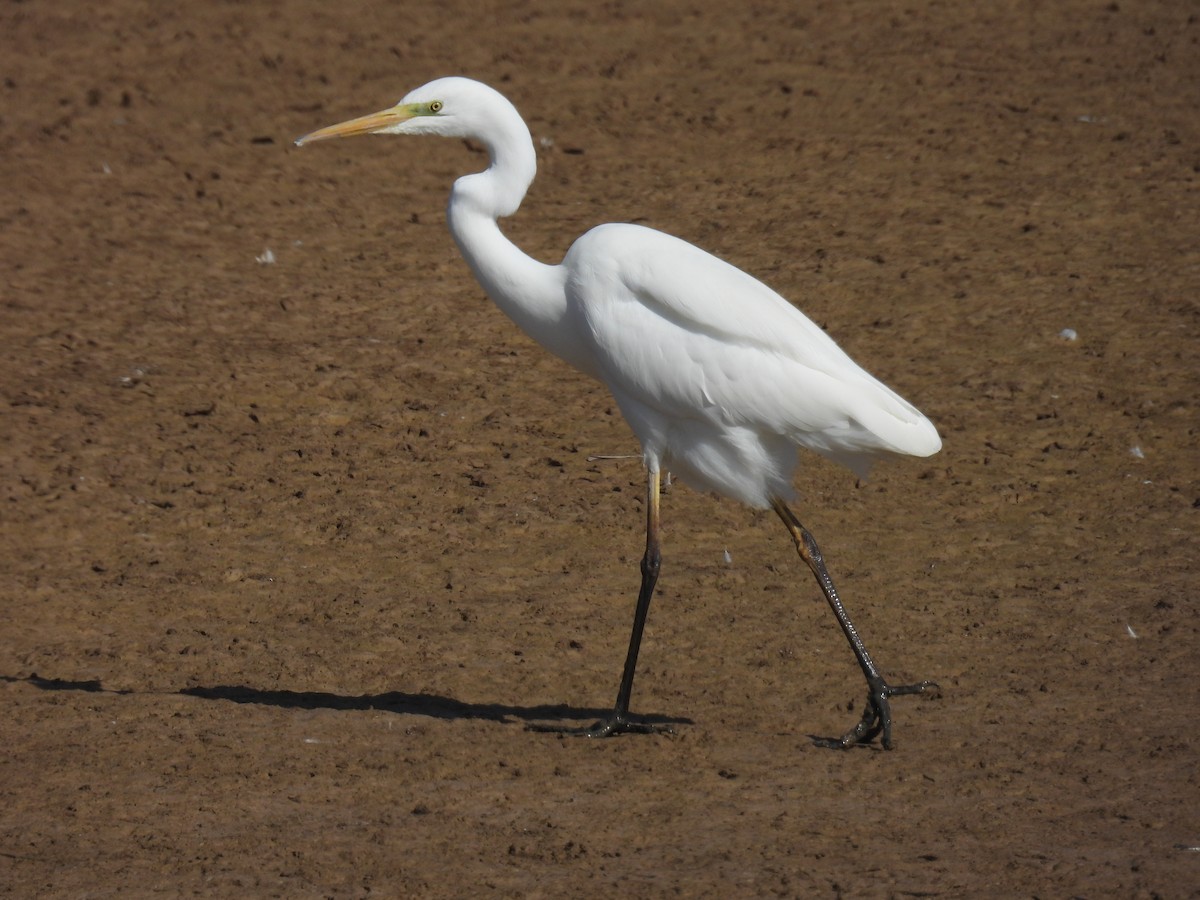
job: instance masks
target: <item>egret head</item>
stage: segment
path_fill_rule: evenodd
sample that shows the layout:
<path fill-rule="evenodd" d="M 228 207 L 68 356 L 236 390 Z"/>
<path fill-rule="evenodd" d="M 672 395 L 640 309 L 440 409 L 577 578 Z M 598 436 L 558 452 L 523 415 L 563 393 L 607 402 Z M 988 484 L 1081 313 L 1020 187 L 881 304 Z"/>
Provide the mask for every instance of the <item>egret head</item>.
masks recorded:
<path fill-rule="evenodd" d="M 507 117 L 515 112 L 507 99 L 491 88 L 479 82 L 460 77 L 448 77 L 438 79 L 412 91 L 392 107 L 317 130 L 296 140 L 298 146 L 327 139 L 365 134 L 430 134 L 451 137 L 472 137 L 484 132 L 497 115 Z"/>

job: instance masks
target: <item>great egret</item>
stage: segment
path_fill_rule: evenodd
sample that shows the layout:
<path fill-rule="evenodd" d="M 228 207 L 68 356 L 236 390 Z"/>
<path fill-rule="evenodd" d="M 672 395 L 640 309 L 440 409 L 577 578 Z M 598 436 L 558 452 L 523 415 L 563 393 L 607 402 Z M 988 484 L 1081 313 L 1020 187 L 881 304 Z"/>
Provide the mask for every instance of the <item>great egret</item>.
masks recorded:
<path fill-rule="evenodd" d="M 934 683 L 890 686 L 872 659 L 839 598 L 816 542 L 788 507 L 799 447 L 805 447 L 863 473 L 873 458 L 885 454 L 932 455 L 942 446 L 936 429 L 917 409 L 859 367 L 818 327 L 775 292 L 742 271 L 676 237 L 633 224 L 600 224 L 576 240 L 560 265 L 546 265 L 524 254 L 501 232 L 496 219 L 515 213 L 536 173 L 536 156 L 529 130 L 513 105 L 494 89 L 470 79 L 449 76 L 417 88 L 391 108 L 315 131 L 295 141 L 297 145 L 362 134 L 412 134 L 474 139 L 485 146 L 491 159 L 487 170 L 457 179 L 448 202 L 448 226 L 475 276 L 493 301 L 525 332 L 554 355 L 607 385 L 640 443 L 647 474 L 646 543 L 632 633 L 615 706 L 610 717 L 579 733 L 597 737 L 657 728 L 630 718 L 630 701 L 640 643 L 660 565 L 660 473 L 666 470 L 695 486 L 777 513 L 817 580 L 868 681 L 868 699 L 861 719 L 841 738 L 824 744 L 846 747 L 880 737 L 883 748 L 892 747 L 889 697 L 923 692 Z"/>

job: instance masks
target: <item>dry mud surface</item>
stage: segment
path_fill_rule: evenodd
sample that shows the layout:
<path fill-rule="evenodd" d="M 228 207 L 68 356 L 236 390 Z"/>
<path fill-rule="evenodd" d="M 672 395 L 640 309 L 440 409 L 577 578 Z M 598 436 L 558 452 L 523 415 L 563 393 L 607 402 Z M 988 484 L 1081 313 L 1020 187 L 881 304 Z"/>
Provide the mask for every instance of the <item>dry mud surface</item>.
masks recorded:
<path fill-rule="evenodd" d="M 14 896 L 417 896 L 1188 897 L 1200 892 L 1197 558 L 1197 288 L 1200 281 L 1200 18 L 1186 2 L 936 3 L 556 3 L 29 3 L 0 6 L 0 276 L 3 310 L 0 561 L 0 892 Z M 775 518 L 675 486 L 665 498 L 665 563 L 642 654 L 634 711 L 676 723 L 676 734 L 594 742 L 526 731 L 530 721 L 587 722 L 612 703 L 632 613 L 644 511 L 639 463 L 588 458 L 637 451 L 607 392 L 538 350 L 482 296 L 447 234 L 441 214 L 451 178 L 483 163 L 478 148 L 433 139 L 362 139 L 295 150 L 291 137 L 388 104 L 433 76 L 459 72 L 501 86 L 525 114 L 540 148 L 540 177 L 507 231 L 535 257 L 555 262 L 583 229 L 602 221 L 640 221 L 683 236 L 768 281 L 937 422 L 946 444 L 937 457 L 880 464 L 869 483 L 814 458 L 801 469 L 799 505 L 874 653 L 894 680 L 937 679 L 942 695 L 895 701 L 897 750 L 827 751 L 811 740 L 846 728 L 862 708 L 862 679 L 815 586 Z"/>

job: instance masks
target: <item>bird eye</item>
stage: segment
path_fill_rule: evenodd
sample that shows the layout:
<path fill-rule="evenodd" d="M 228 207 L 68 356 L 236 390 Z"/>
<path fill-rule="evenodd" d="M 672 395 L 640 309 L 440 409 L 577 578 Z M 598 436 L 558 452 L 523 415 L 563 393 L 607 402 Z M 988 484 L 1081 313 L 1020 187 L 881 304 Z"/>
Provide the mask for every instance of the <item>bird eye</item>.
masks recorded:
<path fill-rule="evenodd" d="M 430 102 L 428 107 L 431 113 L 438 113 L 442 110 L 443 106 L 443 102 L 439 100 L 434 101 Z"/>

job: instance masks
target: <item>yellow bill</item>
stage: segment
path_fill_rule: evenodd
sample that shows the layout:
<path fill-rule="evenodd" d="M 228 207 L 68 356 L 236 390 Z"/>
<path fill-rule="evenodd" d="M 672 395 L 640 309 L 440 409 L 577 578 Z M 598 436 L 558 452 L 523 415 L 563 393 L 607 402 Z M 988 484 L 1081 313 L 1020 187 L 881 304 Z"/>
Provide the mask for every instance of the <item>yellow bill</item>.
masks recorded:
<path fill-rule="evenodd" d="M 378 133 L 394 127 L 418 114 L 418 109 L 412 104 L 394 107 L 322 128 L 296 139 L 295 144 L 299 146 L 328 139 Z"/>

